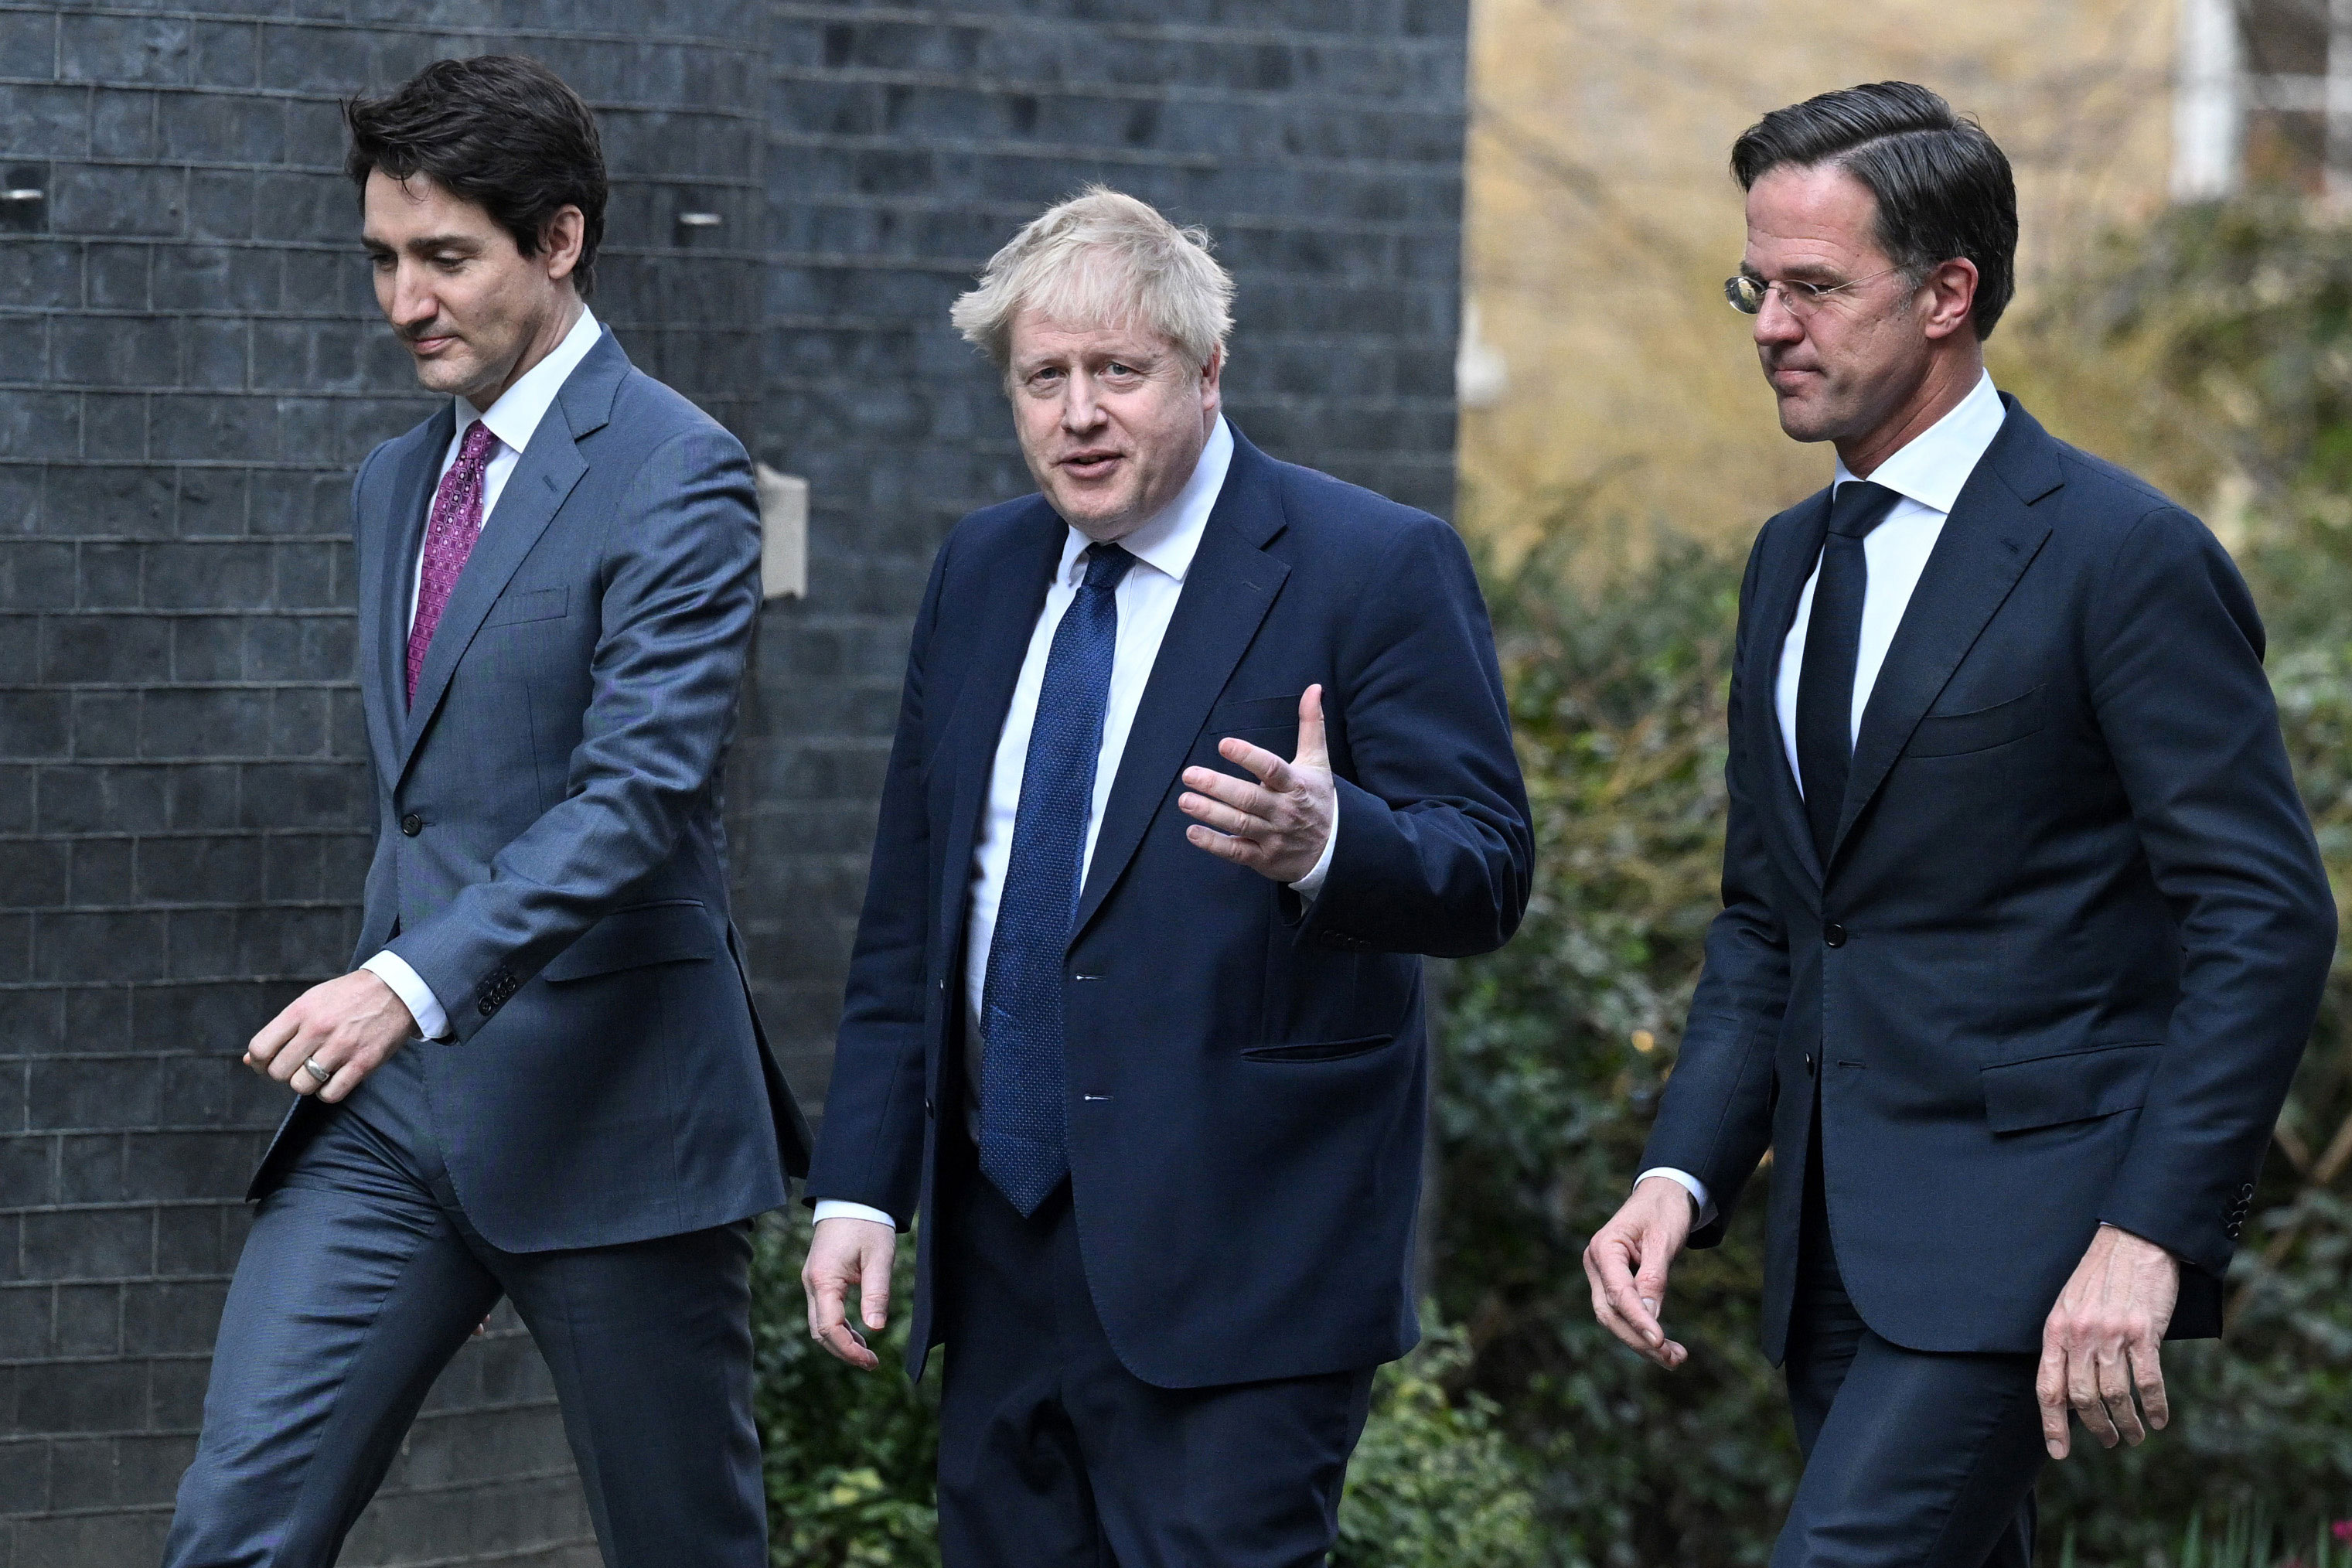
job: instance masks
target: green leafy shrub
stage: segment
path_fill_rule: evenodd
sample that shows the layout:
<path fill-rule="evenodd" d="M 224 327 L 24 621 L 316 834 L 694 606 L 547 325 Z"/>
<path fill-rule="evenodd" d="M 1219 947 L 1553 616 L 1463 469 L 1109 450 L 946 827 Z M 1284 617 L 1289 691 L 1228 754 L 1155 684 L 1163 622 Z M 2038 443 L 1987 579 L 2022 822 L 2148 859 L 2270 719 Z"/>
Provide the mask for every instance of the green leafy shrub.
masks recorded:
<path fill-rule="evenodd" d="M 872 1373 L 859 1373 L 826 1352 L 810 1338 L 799 1272 L 812 1228 L 806 1209 L 796 1206 L 763 1220 L 754 1239 L 753 1289 L 757 1420 L 764 1447 L 772 1560 L 780 1568 L 936 1568 L 940 1559 L 936 1540 L 937 1356 L 923 1384 L 910 1385 L 902 1369 L 913 1272 L 911 1245 L 899 1247 L 890 1328 L 871 1339 L 883 1364 Z"/>
<path fill-rule="evenodd" d="M 2352 1521 L 2323 1521 L 2313 1528 L 2306 1551 L 2298 1538 L 2274 1528 L 2265 1509 L 2235 1505 L 2225 1511 L 2214 1531 L 2207 1530 L 2207 1515 L 2200 1507 L 2191 1518 L 2169 1568 L 2352 1568 Z M 2061 1547 L 2058 1568 L 2084 1568 L 2071 1531 Z"/>
<path fill-rule="evenodd" d="M 1458 1331 L 1433 1330 L 1413 1354 L 1380 1371 L 1372 1411 L 1347 1477 L 1334 1568 L 1538 1568 L 1546 1563 L 1528 1461 L 1501 1434 L 1495 1402 L 1475 1392 L 1457 1399 L 1446 1385 L 1468 1363 L 1468 1353 Z"/>
<path fill-rule="evenodd" d="M 1761 1287 L 1760 1207 L 1742 1209 L 1726 1247 L 1690 1257 L 1677 1272 L 1665 1316 L 1694 1350 L 1686 1367 L 1665 1374 L 1623 1351 L 1594 1322 L 1580 1258 L 1586 1239 L 1622 1200 L 1672 1057 L 1717 898 L 1722 836 L 1724 704 L 1736 608 L 1737 563 L 1668 542 L 1640 564 L 1597 569 L 1556 545 L 1506 574 L 1490 568 L 1488 587 L 1537 830 L 1539 865 L 1528 918 L 1509 948 L 1456 969 L 1436 1116 L 1443 1160 L 1437 1293 L 1444 1314 L 1465 1325 L 1473 1355 L 1465 1385 L 1496 1402 L 1506 1428 L 1542 1468 L 1541 1502 L 1556 1563 L 1664 1566 L 1762 1562 L 1797 1468 L 1778 1381 L 1755 1347 L 1755 1304 Z"/>

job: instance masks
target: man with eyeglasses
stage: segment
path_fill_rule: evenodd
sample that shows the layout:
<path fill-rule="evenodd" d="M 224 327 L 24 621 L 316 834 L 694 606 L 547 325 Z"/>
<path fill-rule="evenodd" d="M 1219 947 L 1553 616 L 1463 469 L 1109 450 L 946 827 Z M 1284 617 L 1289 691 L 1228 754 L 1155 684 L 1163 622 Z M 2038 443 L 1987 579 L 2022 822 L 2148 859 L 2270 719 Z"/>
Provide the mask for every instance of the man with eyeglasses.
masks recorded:
<path fill-rule="evenodd" d="M 1887 82 L 1830 93 L 1767 115 L 1734 146 L 1748 243 L 1726 294 L 1746 314 L 1786 434 L 1836 447 L 1833 484 L 1765 524 L 1745 574 L 1730 703 L 1724 906 L 1633 1194 L 1585 1254 L 1600 1321 L 1663 1368 L 1687 1359 L 1660 1323 L 1669 1266 L 1683 1247 L 1717 1242 L 1748 1178 L 1771 1156 L 1763 1346 L 1785 1372 L 1805 1466 L 1773 1568 L 2028 1565 L 2038 1469 L 2069 1452 L 2069 1410 L 2105 1447 L 2167 1423 L 2159 1342 L 2220 1332 L 2222 1279 L 2333 953 L 2336 910 L 2278 731 L 2254 605 L 2227 554 L 2197 520 L 2137 479 L 2056 440 L 1986 375 L 1981 347 L 2011 294 L 2017 221 L 2011 166 L 1988 134 L 1924 87 Z"/>

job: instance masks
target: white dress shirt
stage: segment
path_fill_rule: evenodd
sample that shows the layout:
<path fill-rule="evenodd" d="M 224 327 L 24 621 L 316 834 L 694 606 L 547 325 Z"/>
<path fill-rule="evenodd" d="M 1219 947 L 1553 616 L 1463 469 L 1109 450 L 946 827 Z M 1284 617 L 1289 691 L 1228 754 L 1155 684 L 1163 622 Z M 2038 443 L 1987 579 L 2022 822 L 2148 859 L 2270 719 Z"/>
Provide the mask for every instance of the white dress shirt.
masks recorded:
<path fill-rule="evenodd" d="M 1220 416 L 1186 487 L 1164 510 L 1118 542 L 1137 559 L 1116 588 L 1117 638 L 1080 872 L 1082 886 L 1129 731 L 1234 453 L 1233 434 Z M 1054 634 L 1085 579 L 1087 536 L 1071 527 L 1026 652 L 996 748 L 983 825 L 971 867 L 964 991 L 968 1096 L 966 1110 L 976 1138 L 982 1007 L 987 963 L 1011 854 L 1027 752 Z M 866 1205 L 828 1199 L 815 1205 L 815 1220 L 849 1216 L 896 1225 L 891 1215 Z M 1328 874 L 1337 831 L 1336 816 L 1318 865 L 1291 887 L 1304 898 L 1312 900 Z"/>
<path fill-rule="evenodd" d="M 481 527 L 486 531 L 506 483 L 565 381 L 600 340 L 603 329 L 584 305 L 578 320 L 558 345 L 514 383 L 487 411 L 478 410 L 462 395 L 453 398 L 454 429 L 436 478 L 445 477 L 458 457 L 467 430 L 478 418 L 497 439 L 484 472 Z M 380 977 L 406 1005 L 424 1039 L 440 1038 L 449 1031 L 445 1007 L 412 966 L 387 948 L 361 965 Z M 421 589 L 423 542 L 412 568 L 408 623 L 412 627 Z"/>
<path fill-rule="evenodd" d="M 1852 740 L 1858 740 L 1869 699 L 1910 600 L 1957 498 L 2003 425 L 2006 410 L 1988 372 L 1962 401 L 1924 432 L 1886 458 L 1868 478 L 1901 498 L 1864 541 L 1866 578 L 1851 709 Z M 1819 569 L 1818 563 L 1805 585 L 1781 649 L 1774 689 L 1775 705 L 1786 761 L 1802 794 L 1795 736 L 1799 683 Z M 1706 1221 L 1713 1213 L 1705 1183 L 1683 1171 L 1663 1167 L 1643 1172 L 1636 1183 L 1656 1174 L 1675 1180 L 1688 1190 Z M 1836 463 L 1832 489 L 1857 479 L 1840 458 Z"/>

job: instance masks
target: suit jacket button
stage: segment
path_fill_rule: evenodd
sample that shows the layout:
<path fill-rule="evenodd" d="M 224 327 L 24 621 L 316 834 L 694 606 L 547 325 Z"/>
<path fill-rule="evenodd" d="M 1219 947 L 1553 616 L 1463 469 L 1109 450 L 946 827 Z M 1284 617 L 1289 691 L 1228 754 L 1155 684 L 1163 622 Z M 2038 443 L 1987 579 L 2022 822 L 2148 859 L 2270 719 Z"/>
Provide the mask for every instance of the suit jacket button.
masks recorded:
<path fill-rule="evenodd" d="M 924 1113 L 927 1119 L 935 1119 L 935 1110 L 933 1100 L 927 1097 L 923 1103 Z"/>
<path fill-rule="evenodd" d="M 1842 948 L 1846 943 L 1847 934 L 1843 925 L 1837 922 L 1830 922 L 1823 927 L 1822 936 L 1825 945 L 1832 949 Z"/>
<path fill-rule="evenodd" d="M 402 817 L 399 826 L 404 836 L 414 837 L 420 834 L 424 824 L 420 816 L 411 812 Z"/>
<path fill-rule="evenodd" d="M 1808 1052 L 1803 1054 L 1802 1060 L 1805 1072 L 1809 1077 L 1813 1075 L 1815 1069 L 1813 1055 Z"/>

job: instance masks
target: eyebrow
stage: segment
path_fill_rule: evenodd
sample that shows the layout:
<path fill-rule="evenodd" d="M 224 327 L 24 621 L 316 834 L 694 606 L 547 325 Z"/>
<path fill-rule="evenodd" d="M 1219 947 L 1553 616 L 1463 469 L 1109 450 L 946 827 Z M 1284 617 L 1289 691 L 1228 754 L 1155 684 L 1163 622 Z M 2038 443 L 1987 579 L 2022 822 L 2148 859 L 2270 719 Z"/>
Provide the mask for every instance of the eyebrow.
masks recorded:
<path fill-rule="evenodd" d="M 1825 283 L 1833 286 L 1847 280 L 1841 270 L 1824 264 L 1810 263 L 1797 263 L 1787 269 L 1784 278 L 1790 281 Z M 1763 274 L 1743 258 L 1739 269 L 1742 275 L 1761 281 L 1765 280 Z"/>
<path fill-rule="evenodd" d="M 1066 367 L 1075 363 L 1108 363 L 1124 364 L 1138 368 L 1147 368 L 1157 362 L 1159 355 L 1150 351 L 1133 353 L 1106 352 L 1097 355 L 1079 353 L 1059 353 L 1043 355 L 1027 361 L 1016 359 L 1011 364 L 1015 374 L 1030 374 L 1041 370 Z"/>
<path fill-rule="evenodd" d="M 451 248 L 478 249 L 481 243 L 478 237 L 462 234 L 446 234 L 424 237 L 407 241 L 404 248 L 419 254 Z M 394 247 L 378 238 L 363 235 L 362 239 L 362 247 L 372 251 L 392 252 Z"/>

